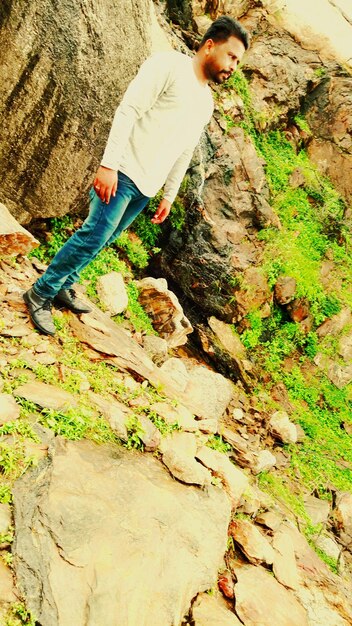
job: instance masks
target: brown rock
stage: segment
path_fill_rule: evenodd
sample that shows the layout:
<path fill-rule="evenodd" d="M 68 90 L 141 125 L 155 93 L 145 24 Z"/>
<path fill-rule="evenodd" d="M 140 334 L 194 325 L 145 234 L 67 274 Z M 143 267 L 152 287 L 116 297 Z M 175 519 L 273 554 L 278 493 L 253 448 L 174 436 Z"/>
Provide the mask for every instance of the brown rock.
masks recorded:
<path fill-rule="evenodd" d="M 214 596 L 206 593 L 200 593 L 192 606 L 192 617 L 194 622 L 194 626 L 241 626 L 241 623 L 233 612 L 229 609 L 225 600 L 219 594 Z"/>
<path fill-rule="evenodd" d="M 113 397 L 106 398 L 90 391 L 88 395 L 90 400 L 98 409 L 101 414 L 105 417 L 112 429 L 122 441 L 127 441 L 128 436 L 126 424 L 128 420 L 129 409 L 123 403 L 119 402 Z"/>
<path fill-rule="evenodd" d="M 253 524 L 248 521 L 240 519 L 237 519 L 230 523 L 229 533 L 240 547 L 249 561 L 257 566 L 261 563 L 265 563 L 269 565 L 273 563 L 275 555 L 273 549 L 266 538 L 264 536 Z"/>
<path fill-rule="evenodd" d="M 210 483 L 211 479 L 211 475 L 201 464 L 197 463 L 195 456 L 197 448 L 197 442 L 195 436 L 189 433 L 175 433 L 163 439 L 160 444 L 160 448 L 162 455 L 163 462 L 169 470 L 176 478 L 182 482 L 203 486 Z"/>
<path fill-rule="evenodd" d="M 297 443 L 297 433 L 296 426 L 290 421 L 288 416 L 286 412 L 282 411 L 276 411 L 271 417 L 269 421 L 269 427 L 274 437 L 278 439 L 284 443 Z"/>
<path fill-rule="evenodd" d="M 22 255 L 26 254 L 39 245 L 39 243 L 27 230 L 22 227 L 10 213 L 4 204 L 0 203 L 0 255 L 16 256 L 22 254 Z"/>
<path fill-rule="evenodd" d="M 291 318 L 294 322 L 301 322 L 306 319 L 309 315 L 309 305 L 308 301 L 302 298 L 298 298 L 300 299 L 295 299 L 288 304 L 287 310 Z"/>
<path fill-rule="evenodd" d="M 153 326 L 160 336 L 166 340 L 171 349 L 184 344 L 187 342 L 187 335 L 191 333 L 193 329 L 189 321 L 185 316 L 182 308 L 175 294 L 169 290 L 165 279 L 161 278 L 157 279 L 149 277 L 137 282 L 137 286 L 140 292 L 139 297 L 139 301 L 147 313 L 152 319 Z"/>
<path fill-rule="evenodd" d="M 304 498 L 304 502 L 306 510 L 312 521 L 313 525 L 326 524 L 329 516 L 330 510 L 330 505 L 329 501 L 320 499 L 311 495 Z"/>
<path fill-rule="evenodd" d="M 49 408 L 55 410 L 60 410 L 69 407 L 77 407 L 78 401 L 76 397 L 68 392 L 55 386 L 40 382 L 28 382 L 15 389 L 15 395 L 26 399 L 35 403 L 41 407 Z"/>
<path fill-rule="evenodd" d="M 138 435 L 143 442 L 145 451 L 150 452 L 157 450 L 161 440 L 161 436 L 160 432 L 149 418 L 143 415 L 139 415 L 138 420 L 140 427 L 138 431 Z"/>
<path fill-rule="evenodd" d="M 274 532 L 273 542 L 273 546 L 275 553 L 273 564 L 273 571 L 278 581 L 286 587 L 295 590 L 299 587 L 299 579 L 293 544 L 290 535 L 282 529 Z"/>
<path fill-rule="evenodd" d="M 235 598 L 234 597 L 234 583 L 232 577 L 231 572 L 227 570 L 227 571 L 221 573 L 218 579 L 218 586 L 220 590 L 226 598 L 231 599 Z"/>
<path fill-rule="evenodd" d="M 352 494 L 348 492 L 342 492 L 337 494 L 335 505 L 333 512 L 333 522 L 336 530 L 343 544 L 350 549 L 352 548 Z"/>
<path fill-rule="evenodd" d="M 274 288 L 274 292 L 275 298 L 278 303 L 282 305 L 286 305 L 294 299 L 296 288 L 296 281 L 294 278 L 287 276 L 279 276 Z"/>
<path fill-rule="evenodd" d="M 12 603 L 19 599 L 16 594 L 12 574 L 9 568 L 5 564 L 0 557 L 0 603 Z"/>
<path fill-rule="evenodd" d="M 255 519 L 256 523 L 261 524 L 273 531 L 278 530 L 283 520 L 283 516 L 280 514 L 273 511 L 268 511 L 257 515 Z"/>
<path fill-rule="evenodd" d="M 217 451 L 203 445 L 196 453 L 196 458 L 206 467 L 211 470 L 214 476 L 219 478 L 232 499 L 233 507 L 237 506 L 240 500 L 242 494 L 245 490 L 249 482 L 248 477 L 231 463 L 227 456 Z"/>
<path fill-rule="evenodd" d="M 20 407 L 12 396 L 4 393 L 0 393 L 0 425 L 2 425 L 9 421 L 11 421 L 19 418 L 20 414 Z"/>
<path fill-rule="evenodd" d="M 286 626 L 308 626 L 307 614 L 305 610 L 298 602 L 292 593 L 287 590 L 280 584 L 267 572 L 261 566 L 255 567 L 251 565 L 236 568 L 235 572 L 237 579 L 235 586 L 236 612 L 242 622 L 248 626 L 271 626 L 275 625 Z"/>
<path fill-rule="evenodd" d="M 177 423 L 183 430 L 190 432 L 194 432 L 198 430 L 200 424 L 194 418 L 190 410 L 180 404 L 175 407 L 166 402 L 156 402 L 149 406 L 150 410 L 154 411 L 170 425 Z"/>
<path fill-rule="evenodd" d="M 336 336 L 342 331 L 344 327 L 349 325 L 352 321 L 352 316 L 350 308 L 344 308 L 337 314 L 330 318 L 326 320 L 318 327 L 317 332 L 319 337 L 324 337 L 328 335 Z"/>

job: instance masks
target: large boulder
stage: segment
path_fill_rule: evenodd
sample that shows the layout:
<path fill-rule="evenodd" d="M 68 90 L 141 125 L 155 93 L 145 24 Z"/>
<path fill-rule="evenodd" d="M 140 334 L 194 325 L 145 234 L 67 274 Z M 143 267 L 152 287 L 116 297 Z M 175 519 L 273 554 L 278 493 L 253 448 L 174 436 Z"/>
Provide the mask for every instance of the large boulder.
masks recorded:
<path fill-rule="evenodd" d="M 95 169 L 102 155 L 114 112 L 127 86 L 137 71 L 138 67 L 151 50 L 151 4 L 149 0 L 115 1 L 84 0 L 78 3 L 74 0 L 68 0 L 59 4 L 44 0 L 29 3 L 25 0 L 2 2 L 0 10 L 0 31 L 2 44 L 0 51 L 1 84 L 0 97 L 0 162 L 1 168 L 0 195 L 13 215 L 21 222 L 27 222 L 33 217 L 57 216 L 84 208 L 88 190 Z"/>
<path fill-rule="evenodd" d="M 226 493 L 211 485 L 206 492 L 195 487 L 185 486 L 173 479 L 158 460 L 150 456 L 129 452 L 116 446 L 98 445 L 88 442 L 67 442 L 56 440 L 51 456 L 35 470 L 28 473 L 17 482 L 14 491 L 15 519 L 14 566 L 19 587 L 41 626 L 151 626 L 162 626 L 180 623 L 194 597 L 214 585 L 226 546 L 230 504 Z"/>

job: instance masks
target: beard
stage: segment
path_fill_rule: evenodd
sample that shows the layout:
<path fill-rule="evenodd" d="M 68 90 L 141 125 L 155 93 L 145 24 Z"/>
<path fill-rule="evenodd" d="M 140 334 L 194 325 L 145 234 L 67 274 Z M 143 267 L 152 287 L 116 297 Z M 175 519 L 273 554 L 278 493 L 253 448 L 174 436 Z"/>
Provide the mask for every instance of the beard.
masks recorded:
<path fill-rule="evenodd" d="M 218 84 L 221 84 L 227 80 L 231 76 L 231 72 L 227 72 L 226 70 L 219 70 L 219 68 L 215 66 L 212 62 L 209 62 L 206 66 L 205 68 L 207 79 Z"/>

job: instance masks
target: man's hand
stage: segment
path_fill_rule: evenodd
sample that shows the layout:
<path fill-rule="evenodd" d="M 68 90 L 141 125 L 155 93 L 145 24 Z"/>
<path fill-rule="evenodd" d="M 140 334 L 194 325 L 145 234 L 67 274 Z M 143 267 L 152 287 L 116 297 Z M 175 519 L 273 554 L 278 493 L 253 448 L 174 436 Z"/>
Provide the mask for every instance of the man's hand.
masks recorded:
<path fill-rule="evenodd" d="M 118 178 L 117 171 L 100 166 L 97 171 L 93 184 L 94 189 L 96 193 L 101 200 L 107 204 L 110 202 L 110 198 L 115 196 L 118 184 Z"/>
<path fill-rule="evenodd" d="M 161 223 L 166 219 L 170 212 L 171 208 L 171 204 L 167 199 L 163 198 L 160 203 L 156 212 L 151 220 L 151 222 L 155 224 L 159 224 Z"/>

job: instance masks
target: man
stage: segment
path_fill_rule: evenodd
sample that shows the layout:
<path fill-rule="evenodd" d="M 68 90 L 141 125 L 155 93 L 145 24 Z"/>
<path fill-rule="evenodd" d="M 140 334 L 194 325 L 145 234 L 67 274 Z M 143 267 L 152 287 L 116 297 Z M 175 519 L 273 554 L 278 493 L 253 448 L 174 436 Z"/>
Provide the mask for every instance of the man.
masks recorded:
<path fill-rule="evenodd" d="M 78 281 L 80 273 L 104 247 L 112 243 L 133 221 L 159 189 L 164 185 L 163 197 L 153 218 L 152 223 L 160 224 L 166 219 L 205 125 L 209 122 L 213 111 L 213 101 L 208 82 L 222 83 L 230 77 L 248 47 L 248 34 L 238 22 L 227 16 L 222 16 L 212 23 L 202 40 L 199 48 L 193 59 L 176 51 L 157 53 L 146 60 L 129 86 L 115 115 L 105 151 L 90 193 L 90 211 L 87 219 L 58 252 L 45 272 L 23 296 L 35 326 L 45 334 L 54 335 L 55 331 L 51 310 L 53 301 L 77 313 L 89 312 L 89 307 L 77 298 L 72 285 Z"/>

